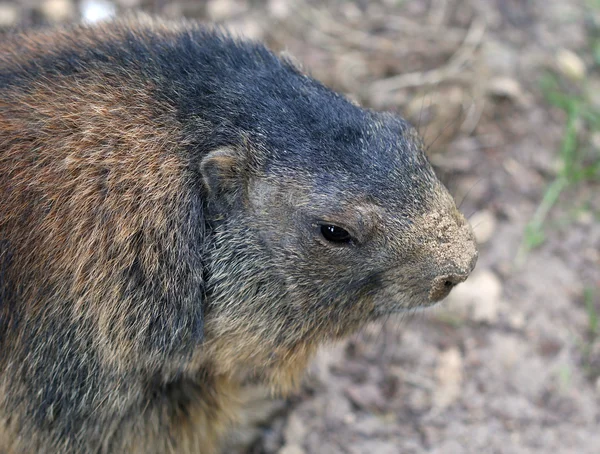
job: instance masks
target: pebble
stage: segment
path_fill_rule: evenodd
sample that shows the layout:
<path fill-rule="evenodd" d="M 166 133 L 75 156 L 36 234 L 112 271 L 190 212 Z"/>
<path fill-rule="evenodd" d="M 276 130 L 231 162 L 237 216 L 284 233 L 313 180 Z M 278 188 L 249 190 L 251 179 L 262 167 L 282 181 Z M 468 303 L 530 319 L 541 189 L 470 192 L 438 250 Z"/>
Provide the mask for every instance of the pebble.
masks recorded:
<path fill-rule="evenodd" d="M 469 219 L 478 244 L 483 244 L 488 242 L 492 237 L 496 229 L 497 221 L 493 213 L 489 210 L 483 210 L 476 213 Z"/>
<path fill-rule="evenodd" d="M 382 394 L 379 387 L 372 383 L 368 383 L 364 384 L 347 386 L 346 390 L 346 396 L 356 405 L 365 410 L 379 412 L 385 407 L 386 401 Z"/>
<path fill-rule="evenodd" d="M 488 90 L 492 95 L 500 97 L 508 98 L 512 100 L 519 100 L 523 98 L 523 92 L 521 87 L 519 83 L 516 79 L 508 77 L 501 77 L 496 77 L 490 80 L 487 87 Z"/>
<path fill-rule="evenodd" d="M 511 328 L 517 330 L 521 330 L 525 327 L 526 323 L 526 319 L 525 315 L 521 312 L 516 311 L 511 313 L 508 318 L 508 322 Z"/>
<path fill-rule="evenodd" d="M 343 342 L 333 345 L 328 345 L 323 347 L 318 351 L 310 365 L 309 374 L 309 378 L 316 381 L 320 385 L 328 385 L 331 381 L 331 366 L 339 364 L 340 358 L 344 358 L 344 349 L 346 344 Z"/>
<path fill-rule="evenodd" d="M 558 69 L 562 74 L 571 79 L 577 81 L 584 79 L 586 75 L 586 66 L 582 59 L 575 53 L 566 49 L 560 49 L 556 55 L 556 64 Z"/>
<path fill-rule="evenodd" d="M 242 2 L 237 1 L 233 0 L 211 0 L 206 3 L 206 12 L 208 16 L 211 20 L 218 21 L 222 21 L 232 17 L 245 11 L 245 8 Z"/>
<path fill-rule="evenodd" d="M 84 0 L 81 4 L 80 8 L 83 20 L 90 23 L 93 23 L 109 19 L 116 14 L 116 8 L 111 2 L 104 0 Z"/>
<path fill-rule="evenodd" d="M 284 438 L 287 444 L 292 445 L 300 445 L 305 438 L 307 431 L 306 426 L 301 418 L 296 414 L 292 413 L 288 419 L 284 432 Z"/>
<path fill-rule="evenodd" d="M 294 444 L 291 445 L 286 445 L 279 450 L 278 454 L 304 454 L 305 452 L 301 446 Z"/>
<path fill-rule="evenodd" d="M 0 27 L 9 27 L 15 25 L 19 18 L 19 11 L 16 5 L 11 3 L 3 2 L 0 5 Z"/>
<path fill-rule="evenodd" d="M 450 294 L 448 298 L 448 305 L 450 310 L 464 317 L 467 317 L 477 322 L 494 323 L 497 321 L 501 303 L 502 285 L 498 277 L 489 270 L 485 269 L 480 271 L 476 270 L 465 282 L 457 286 Z"/>
<path fill-rule="evenodd" d="M 577 214 L 576 218 L 578 223 L 585 226 L 591 226 L 595 221 L 595 217 L 593 213 L 591 211 L 585 210 L 586 211 L 581 211 Z"/>
<path fill-rule="evenodd" d="M 40 9 L 45 18 L 52 22 L 58 23 L 59 22 L 63 22 L 73 18 L 76 13 L 75 4 L 70 0 L 46 0 L 41 4 Z"/>
<path fill-rule="evenodd" d="M 256 18 L 249 15 L 243 15 L 242 17 L 236 20 L 227 21 L 227 29 L 235 36 L 239 36 L 251 40 L 260 41 L 264 39 L 265 29 L 256 19 Z"/>
<path fill-rule="evenodd" d="M 292 13 L 292 5 L 293 3 L 288 0 L 268 0 L 268 9 L 271 16 L 276 19 L 281 20 L 288 18 Z"/>
<path fill-rule="evenodd" d="M 454 347 L 442 353 L 441 352 L 435 372 L 437 386 L 434 391 L 433 402 L 438 409 L 442 409 L 446 408 L 456 401 L 461 394 L 461 390 L 463 378 L 463 361 L 462 356 L 458 348 Z"/>

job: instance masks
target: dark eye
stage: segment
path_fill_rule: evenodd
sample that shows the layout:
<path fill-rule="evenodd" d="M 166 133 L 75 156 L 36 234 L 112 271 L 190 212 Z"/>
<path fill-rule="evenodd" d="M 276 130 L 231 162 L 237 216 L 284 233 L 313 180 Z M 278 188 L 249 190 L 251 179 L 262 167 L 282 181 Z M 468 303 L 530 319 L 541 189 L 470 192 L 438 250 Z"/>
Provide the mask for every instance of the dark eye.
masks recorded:
<path fill-rule="evenodd" d="M 323 224 L 320 228 L 321 233 L 326 240 L 333 243 L 344 244 L 350 243 L 352 239 L 351 235 L 344 229 L 340 227 L 333 225 L 327 224 Z"/>

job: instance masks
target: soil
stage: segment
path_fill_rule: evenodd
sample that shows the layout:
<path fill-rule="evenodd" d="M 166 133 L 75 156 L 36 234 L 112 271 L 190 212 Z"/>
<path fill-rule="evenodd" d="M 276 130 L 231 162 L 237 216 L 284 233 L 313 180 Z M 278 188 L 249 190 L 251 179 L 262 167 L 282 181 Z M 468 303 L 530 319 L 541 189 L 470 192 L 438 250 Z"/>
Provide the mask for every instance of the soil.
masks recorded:
<path fill-rule="evenodd" d="M 425 138 L 431 160 L 473 224 L 480 245 L 480 260 L 471 278 L 454 290 L 448 299 L 434 308 L 371 325 L 348 340 L 320 350 L 300 390 L 286 399 L 268 399 L 263 389 L 249 389 L 245 425 L 236 431 L 225 453 L 333 454 L 452 453 L 600 453 L 600 332 L 594 326 L 594 313 L 600 312 L 600 183 L 591 181 L 574 184 L 564 191 L 545 222 L 545 241 L 526 255 L 519 253 L 527 226 L 561 165 L 559 152 L 565 133 L 566 115 L 546 101 L 539 84 L 547 73 L 563 74 L 565 91 L 576 94 L 591 86 L 592 102 L 600 108 L 600 76 L 591 50 L 598 38 L 599 13 L 587 1 L 507 0 L 397 0 L 312 2 L 285 0 L 142 1 L 56 0 L 0 3 L 0 26 L 74 20 L 102 3 L 120 13 L 132 7 L 172 17 L 186 16 L 223 24 L 238 34 L 267 42 L 272 49 L 289 51 L 315 76 L 365 106 L 395 111 L 412 120 Z M 600 133 L 579 128 L 580 149 L 591 150 L 599 160 Z"/>

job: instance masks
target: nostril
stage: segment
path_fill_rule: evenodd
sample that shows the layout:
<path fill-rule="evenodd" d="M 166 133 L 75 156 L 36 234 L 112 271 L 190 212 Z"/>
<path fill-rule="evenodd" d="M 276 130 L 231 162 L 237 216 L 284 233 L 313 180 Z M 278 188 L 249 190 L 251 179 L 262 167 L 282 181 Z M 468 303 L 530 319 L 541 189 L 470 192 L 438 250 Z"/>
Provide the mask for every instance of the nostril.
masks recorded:
<path fill-rule="evenodd" d="M 430 301 L 435 302 L 439 301 L 445 298 L 456 285 L 464 281 L 468 276 L 467 274 L 463 275 L 453 274 L 451 275 L 439 276 L 433 280 L 429 294 Z"/>

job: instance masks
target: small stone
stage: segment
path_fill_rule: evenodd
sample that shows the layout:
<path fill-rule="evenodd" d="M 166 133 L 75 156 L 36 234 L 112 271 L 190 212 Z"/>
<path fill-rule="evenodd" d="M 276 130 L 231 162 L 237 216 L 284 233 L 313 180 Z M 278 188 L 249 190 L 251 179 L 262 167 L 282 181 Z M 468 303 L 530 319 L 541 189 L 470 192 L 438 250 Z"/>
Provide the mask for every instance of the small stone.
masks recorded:
<path fill-rule="evenodd" d="M 437 386 L 434 391 L 433 400 L 434 405 L 439 409 L 446 408 L 457 400 L 460 395 L 463 378 L 463 361 L 462 356 L 458 348 L 453 347 L 441 354 L 435 372 Z"/>
<path fill-rule="evenodd" d="M 457 286 L 450 294 L 448 298 L 448 306 L 450 311 L 457 313 L 464 317 L 468 317 L 477 322 L 493 323 L 497 321 L 501 303 L 502 285 L 498 277 L 492 272 L 488 270 L 475 271 L 464 283 Z"/>
<path fill-rule="evenodd" d="M 344 341 L 336 344 L 325 346 L 318 351 L 311 363 L 308 376 L 312 380 L 316 381 L 318 385 L 326 385 L 331 383 L 331 366 L 336 364 L 341 360 L 339 359 L 345 357 L 344 351 L 346 343 Z"/>
<path fill-rule="evenodd" d="M 19 11 L 17 6 L 11 3 L 3 2 L 0 5 L 0 27 L 4 28 L 13 26 L 17 23 L 19 16 Z"/>
<path fill-rule="evenodd" d="M 289 416 L 284 432 L 284 438 L 287 444 L 292 445 L 296 445 L 301 444 L 305 437 L 307 432 L 306 426 L 300 417 L 293 413 Z"/>
<path fill-rule="evenodd" d="M 269 0 L 268 5 L 268 10 L 275 19 L 282 20 L 287 18 L 291 15 L 292 11 L 292 3 L 288 0 Z"/>
<path fill-rule="evenodd" d="M 577 215 L 577 222 L 582 225 L 588 226 L 592 225 L 595 221 L 595 219 L 594 215 L 591 211 L 587 210 L 582 210 L 584 211 L 580 211 Z"/>
<path fill-rule="evenodd" d="M 360 88 L 356 85 L 368 75 L 368 63 L 360 53 L 343 53 L 337 59 L 335 65 L 335 74 L 339 74 L 339 83 L 350 91 Z"/>
<path fill-rule="evenodd" d="M 469 219 L 478 244 L 484 244 L 490 240 L 495 232 L 497 223 L 496 218 L 490 210 L 483 210 L 476 213 Z"/>
<path fill-rule="evenodd" d="M 556 62 L 558 70 L 564 75 L 569 78 L 576 81 L 584 79 L 586 74 L 586 67 L 584 62 L 578 55 L 571 51 L 566 49 L 560 49 L 556 55 Z"/>
<path fill-rule="evenodd" d="M 83 20 L 87 22 L 92 23 L 108 20 L 116 14 L 116 8 L 112 3 L 106 0 L 84 0 L 80 7 Z"/>
<path fill-rule="evenodd" d="M 301 446 L 294 444 L 290 445 L 286 445 L 279 450 L 278 454 L 304 454 L 305 452 Z"/>
<path fill-rule="evenodd" d="M 237 35 L 246 39 L 251 40 L 259 41 L 264 39 L 265 30 L 255 18 L 248 16 L 244 16 L 237 20 L 227 22 L 228 29 L 232 34 Z"/>
<path fill-rule="evenodd" d="M 526 319 L 524 314 L 521 312 L 514 312 L 510 314 L 508 318 L 508 322 L 511 328 L 516 330 L 520 330 L 524 328 L 526 323 Z"/>
<path fill-rule="evenodd" d="M 512 78 L 508 77 L 496 77 L 491 79 L 487 87 L 488 91 L 494 96 L 508 98 L 512 100 L 521 100 L 524 98 L 522 89 L 518 81 Z"/>
<path fill-rule="evenodd" d="M 351 425 L 356 423 L 357 418 L 355 414 L 353 413 L 349 413 L 344 417 L 343 422 L 348 425 Z"/>
<path fill-rule="evenodd" d="M 45 18 L 52 22 L 64 22 L 74 17 L 76 12 L 75 10 L 75 6 L 71 0 L 46 0 L 41 5 L 40 9 Z"/>
<path fill-rule="evenodd" d="M 364 410 L 380 412 L 385 406 L 386 402 L 379 388 L 372 383 L 367 383 L 362 385 L 351 385 L 346 388 L 346 394 L 353 403 Z"/>
<path fill-rule="evenodd" d="M 206 3 L 206 10 L 208 17 L 212 20 L 217 21 L 221 21 L 229 18 L 244 11 L 243 5 L 238 2 L 234 0 L 212 0 Z"/>

